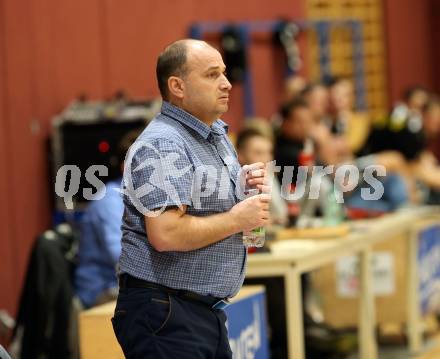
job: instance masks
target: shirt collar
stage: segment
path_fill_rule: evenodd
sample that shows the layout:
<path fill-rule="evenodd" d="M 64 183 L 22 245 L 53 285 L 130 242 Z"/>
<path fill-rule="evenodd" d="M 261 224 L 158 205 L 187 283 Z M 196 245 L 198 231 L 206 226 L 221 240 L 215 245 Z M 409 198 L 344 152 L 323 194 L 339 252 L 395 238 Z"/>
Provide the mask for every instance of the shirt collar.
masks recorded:
<path fill-rule="evenodd" d="M 220 135 L 227 134 L 228 132 L 229 126 L 225 122 L 220 119 L 218 119 L 212 124 L 211 129 L 213 133 Z"/>
<path fill-rule="evenodd" d="M 198 119 L 194 116 L 182 109 L 173 105 L 167 101 L 163 101 L 161 109 L 161 113 L 170 117 L 176 120 L 189 127 L 201 135 L 206 140 L 211 132 L 214 134 L 219 135 L 227 134 L 228 129 L 228 125 L 223 121 L 219 119 L 215 120 L 211 127 L 206 124 Z"/>

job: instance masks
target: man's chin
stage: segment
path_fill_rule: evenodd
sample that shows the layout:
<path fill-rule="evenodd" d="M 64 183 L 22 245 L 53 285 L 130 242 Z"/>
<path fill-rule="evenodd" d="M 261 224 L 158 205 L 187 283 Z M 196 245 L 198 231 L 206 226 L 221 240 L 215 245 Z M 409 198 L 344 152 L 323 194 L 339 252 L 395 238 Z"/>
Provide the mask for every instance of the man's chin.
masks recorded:
<path fill-rule="evenodd" d="M 222 114 L 226 113 L 228 111 L 229 107 L 229 105 L 227 104 L 223 104 L 219 106 L 219 113 Z"/>

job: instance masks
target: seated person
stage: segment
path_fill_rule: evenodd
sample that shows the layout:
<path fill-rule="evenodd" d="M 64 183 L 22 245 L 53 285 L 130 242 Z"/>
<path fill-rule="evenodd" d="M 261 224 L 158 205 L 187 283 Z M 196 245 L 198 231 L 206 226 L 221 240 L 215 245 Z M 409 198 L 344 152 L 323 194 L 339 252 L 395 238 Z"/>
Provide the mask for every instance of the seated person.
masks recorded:
<path fill-rule="evenodd" d="M 413 160 L 418 156 L 421 146 L 423 147 L 424 138 L 425 134 L 423 129 L 424 125 L 423 113 L 428 105 L 428 96 L 424 90 L 420 88 L 410 88 L 405 91 L 403 100 L 397 103 L 390 115 L 384 122 L 373 127 L 373 130 L 369 137 L 367 150 L 371 152 L 378 152 L 386 150 L 395 150 L 402 154 L 406 160 Z"/>
<path fill-rule="evenodd" d="M 370 136 L 367 149 L 372 153 L 387 150 L 392 150 L 399 153 L 403 159 L 403 168 L 414 178 L 431 191 L 436 192 L 440 191 L 440 168 L 434 155 L 429 149 L 428 142 L 440 134 L 440 100 L 436 97 L 432 95 L 421 111 L 421 126 L 417 125 L 416 116 L 414 114 L 416 110 L 406 111 L 406 118 L 403 111 L 399 115 L 403 118 L 396 119 L 395 110 L 382 128 L 375 128 Z"/>
<path fill-rule="evenodd" d="M 262 122 L 260 125 L 256 125 L 254 121 L 251 128 L 246 128 L 239 133 L 237 137 L 236 146 L 239 161 L 242 166 L 248 164 L 259 162 L 267 163 L 273 161 L 273 141 L 268 132 L 270 133 L 270 126 L 266 123 Z M 281 199 L 280 185 L 276 177 L 274 176 L 272 184 L 271 200 L 271 218 L 272 224 L 279 225 L 286 225 L 288 221 L 287 205 L 282 197 Z M 268 130 L 264 130 L 267 126 Z"/>
<path fill-rule="evenodd" d="M 284 90 L 282 96 L 282 103 L 285 104 L 289 103 L 300 97 L 303 90 L 308 86 L 308 82 L 304 77 L 297 75 L 293 75 L 287 77 L 284 82 Z M 281 125 L 282 121 L 282 113 L 276 112 L 269 118 L 269 122 L 271 126 L 272 133 L 278 131 Z M 245 122 L 248 124 L 248 121 Z"/>
<path fill-rule="evenodd" d="M 316 120 L 307 102 L 301 98 L 297 99 L 288 103 L 284 104 L 281 110 L 283 121 L 276 138 L 275 157 L 277 165 L 282 167 L 279 178 L 282 182 L 283 172 L 284 166 L 294 166 L 292 184 L 295 185 L 299 166 L 307 166 L 316 164 L 327 165 L 333 165 L 337 164 L 337 153 L 331 141 L 331 134 L 324 124 Z"/>
<path fill-rule="evenodd" d="M 348 78 L 334 77 L 328 81 L 330 96 L 330 113 L 329 122 L 326 123 L 331 133 L 332 142 L 337 151 L 338 163 L 353 162 L 362 171 L 366 167 L 372 165 L 381 165 L 387 169 L 387 177 L 379 178 L 383 184 L 385 192 L 382 198 L 376 201 L 367 201 L 362 199 L 361 192 L 362 183 L 351 195 L 346 196 L 347 206 L 385 212 L 394 210 L 408 202 L 408 190 L 412 185 L 401 155 L 395 151 L 385 151 L 377 152 L 371 156 L 360 157 L 355 159 L 356 155 L 365 147 L 370 130 L 370 122 L 365 113 L 355 112 L 354 107 L 354 90 L 351 82 Z"/>
<path fill-rule="evenodd" d="M 331 165 L 336 163 L 336 152 L 330 141 L 330 132 L 322 123 L 316 122 L 307 102 L 299 98 L 284 105 L 282 111 L 283 121 L 277 138 L 275 156 L 277 164 L 282 167 L 279 176 L 283 191 L 297 194 L 289 202 L 289 212 L 297 227 L 308 227 L 318 225 L 322 222 L 318 217 L 327 203 L 327 198 L 333 185 L 331 176 L 322 177 L 318 198 L 310 198 L 309 191 L 311 183 L 312 165 Z M 300 167 L 306 167 L 307 176 L 298 176 Z M 293 167 L 293 173 L 286 174 L 287 166 Z M 339 217 L 334 220 L 339 221 Z"/>
<path fill-rule="evenodd" d="M 388 124 L 393 131 L 399 131 L 405 127 L 407 127 L 416 132 L 420 130 L 422 126 L 422 113 L 424 108 L 429 100 L 429 94 L 427 90 L 420 86 L 412 86 L 405 90 L 402 96 L 402 100 L 396 104 L 391 113 Z"/>
<path fill-rule="evenodd" d="M 316 82 L 310 84 L 304 88 L 298 101 L 304 101 L 310 111 L 313 121 L 313 125 L 309 131 L 308 135 L 314 144 L 314 148 L 320 164 L 331 165 L 335 165 L 344 156 L 345 146 L 341 145 L 339 140 L 331 134 L 328 124 L 331 122 L 329 89 L 321 83 Z M 287 108 L 291 106 L 288 103 Z"/>
<path fill-rule="evenodd" d="M 276 164 L 282 168 L 278 175 L 280 181 L 282 181 L 285 166 L 294 166 L 294 171 L 292 180 L 292 184 L 296 184 L 296 179 L 298 167 L 302 164 L 300 158 L 306 147 L 306 142 L 309 138 L 311 132 L 314 125 L 312 114 L 306 102 L 301 99 L 297 99 L 284 105 L 281 110 L 282 122 L 279 132 L 276 137 L 275 156 Z"/>
<path fill-rule="evenodd" d="M 329 92 L 326 86 L 319 82 L 315 82 L 307 85 L 300 93 L 300 96 L 296 98 L 302 98 L 307 104 L 312 114 L 315 123 L 320 123 L 328 121 L 329 113 Z"/>
<path fill-rule="evenodd" d="M 352 82 L 348 78 L 336 77 L 329 80 L 330 104 L 330 114 L 328 126 L 333 134 L 338 135 L 343 135 L 348 149 L 351 153 L 356 153 L 365 145 L 370 129 L 370 121 L 366 113 L 359 112 L 354 110 L 354 104 L 355 96 Z"/>
<path fill-rule="evenodd" d="M 409 163 L 410 169 L 418 180 L 424 184 L 434 193 L 440 193 L 440 166 L 436 158 L 429 148 L 428 145 L 429 141 L 432 141 L 437 138 L 440 133 L 440 100 L 433 96 L 424 107 L 422 113 L 423 125 L 421 133 L 417 134 L 413 134 L 411 142 L 412 143 L 413 151 L 412 155 L 409 159 Z"/>
<path fill-rule="evenodd" d="M 121 227 L 124 205 L 119 191 L 122 178 L 108 182 L 98 190 L 97 197 L 105 191 L 103 199 L 91 201 L 81 220 L 81 234 L 78 252 L 78 263 L 75 273 L 74 281 L 75 291 L 80 300 L 83 307 L 88 308 L 111 300 L 116 298 L 118 286 L 116 272 L 116 267 L 121 251 Z M 118 166 L 122 172 L 125 155 L 131 145 L 139 134 L 139 131 L 132 131 L 122 138 L 118 150 Z"/>

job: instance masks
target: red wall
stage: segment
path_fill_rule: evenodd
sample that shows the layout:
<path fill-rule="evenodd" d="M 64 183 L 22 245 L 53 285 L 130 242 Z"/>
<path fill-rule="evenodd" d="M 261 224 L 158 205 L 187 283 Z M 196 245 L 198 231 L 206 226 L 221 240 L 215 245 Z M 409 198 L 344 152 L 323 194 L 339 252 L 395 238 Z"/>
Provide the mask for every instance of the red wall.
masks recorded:
<path fill-rule="evenodd" d="M 440 66 L 437 64 L 440 64 L 440 1 L 436 0 L 431 0 L 430 8 L 431 20 L 430 28 L 431 32 L 431 43 L 430 43 L 433 55 L 432 62 L 434 66 L 433 71 L 433 87 L 436 93 L 440 95 Z M 431 148 L 436 155 L 438 160 L 440 161 L 440 136 L 436 140 L 431 142 Z"/>
<path fill-rule="evenodd" d="M 409 0 L 384 0 L 386 17 L 385 30 L 388 54 L 389 82 L 390 101 L 393 103 L 400 98 L 402 91 L 407 87 L 416 84 L 420 84 L 432 90 L 434 83 L 434 66 L 432 48 L 432 42 L 430 1 L 426 0 L 419 1 Z"/>
<path fill-rule="evenodd" d="M 436 92 L 440 94 L 440 66 L 437 65 L 440 64 L 440 1 L 436 0 L 431 0 L 430 3 L 430 9 L 429 9 L 431 17 L 430 29 L 431 31 L 431 41 L 430 45 L 432 50 L 433 55 L 432 62 L 434 66 L 434 88 Z"/>
<path fill-rule="evenodd" d="M 147 1 L 143 0 L 115 1 L 85 0 L 68 0 L 61 2 L 54 0 L 0 0 L 0 161 L 2 168 L 0 179 L 0 248 L 2 256 L 0 263 L 0 306 L 14 313 L 30 248 L 34 237 L 50 225 L 47 170 L 44 145 L 50 126 L 50 119 L 80 93 L 86 93 L 93 98 L 101 98 L 112 95 L 117 89 L 125 89 L 130 96 L 142 97 L 158 95 L 154 73 L 156 56 L 165 45 L 179 38 L 186 37 L 189 27 L 194 21 L 225 20 L 275 19 L 280 16 L 301 17 L 303 11 L 298 1 L 274 1 L 256 0 L 211 2 L 200 0 L 175 1 L 171 0 Z M 250 60 L 256 88 L 256 110 L 259 115 L 268 116 L 275 110 L 283 72 L 268 45 L 269 37 L 254 43 Z M 233 91 L 231 110 L 225 117 L 232 125 L 233 130 L 239 126 L 242 112 L 241 90 L 237 86 Z M 273 73 L 280 74 L 274 78 Z"/>
<path fill-rule="evenodd" d="M 11 240 L 12 232 L 9 224 L 11 220 L 9 205 L 11 198 L 9 195 L 9 190 L 11 182 L 9 177 L 6 175 L 7 171 L 9 149 L 7 138 L 8 127 L 5 120 L 7 113 L 6 105 L 5 68 L 5 60 L 4 29 L 3 23 L 4 13 L 3 3 L 0 1 L 0 163 L 3 168 L 0 177 L 0 253 L 3 258 L 0 262 L 0 284 L 2 288 L 0 291 L 0 308 L 5 306 L 9 308 L 13 306 L 11 294 L 12 290 L 12 270 L 14 261 Z"/>

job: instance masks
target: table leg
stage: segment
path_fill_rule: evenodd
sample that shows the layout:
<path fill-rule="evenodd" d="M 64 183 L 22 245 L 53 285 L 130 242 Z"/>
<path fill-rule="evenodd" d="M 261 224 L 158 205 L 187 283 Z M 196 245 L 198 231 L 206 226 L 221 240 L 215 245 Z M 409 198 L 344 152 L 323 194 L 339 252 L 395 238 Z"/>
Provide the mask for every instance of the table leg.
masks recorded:
<path fill-rule="evenodd" d="M 302 298 L 301 283 L 301 273 L 292 268 L 285 277 L 285 287 L 287 326 L 287 336 L 289 359 L 305 359 L 305 354 L 304 342 L 303 323 Z"/>
<path fill-rule="evenodd" d="M 407 333 L 409 340 L 409 347 L 411 354 L 420 352 L 422 344 L 421 316 L 419 302 L 419 298 L 418 263 L 417 259 L 418 251 L 418 230 L 412 230 L 408 236 L 408 255 L 407 294 L 408 298 L 407 311 Z"/>
<path fill-rule="evenodd" d="M 360 291 L 359 295 L 360 303 L 360 315 L 359 354 L 361 359 L 377 359 L 377 346 L 375 336 L 375 310 L 371 264 L 371 249 L 366 249 L 359 253 L 359 267 Z"/>

